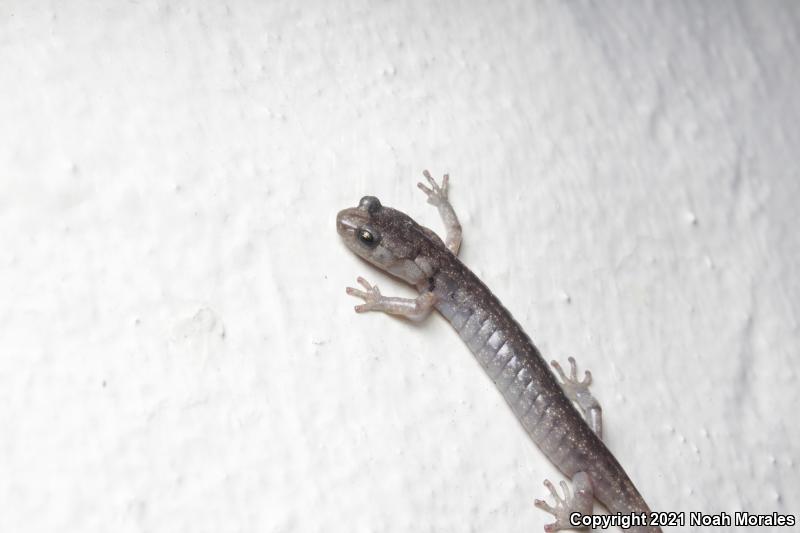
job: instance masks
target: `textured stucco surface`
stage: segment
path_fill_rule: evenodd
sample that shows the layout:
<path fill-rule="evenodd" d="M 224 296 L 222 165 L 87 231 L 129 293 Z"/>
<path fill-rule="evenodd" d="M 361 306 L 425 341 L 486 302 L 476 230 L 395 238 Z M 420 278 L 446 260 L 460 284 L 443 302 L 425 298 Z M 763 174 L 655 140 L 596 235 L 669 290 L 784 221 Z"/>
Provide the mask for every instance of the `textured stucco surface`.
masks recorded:
<path fill-rule="evenodd" d="M 343 288 L 362 274 L 392 295 L 411 292 L 347 253 L 333 230 L 336 211 L 371 193 L 439 231 L 437 216 L 414 186 L 423 168 L 452 174 L 452 199 L 465 229 L 462 258 L 493 288 L 549 358 L 575 357 L 595 374 L 595 392 L 604 405 L 607 441 L 655 510 L 800 512 L 798 388 L 800 238 L 798 232 L 800 125 L 800 6 L 794 2 L 396 2 L 4 2 L 0 7 L 0 532 L 272 532 L 539 531 L 549 517 L 532 507 L 544 477 L 561 478 L 532 445 L 465 347 L 438 315 L 419 327 L 377 314 L 357 316 Z"/>

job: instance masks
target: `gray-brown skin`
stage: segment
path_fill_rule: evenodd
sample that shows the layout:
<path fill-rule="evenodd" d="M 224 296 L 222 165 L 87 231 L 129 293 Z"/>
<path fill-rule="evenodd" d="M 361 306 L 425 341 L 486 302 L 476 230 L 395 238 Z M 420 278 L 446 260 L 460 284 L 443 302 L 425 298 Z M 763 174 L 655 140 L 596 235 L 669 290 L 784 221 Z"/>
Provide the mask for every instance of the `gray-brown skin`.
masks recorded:
<path fill-rule="evenodd" d="M 428 196 L 428 202 L 437 207 L 448 231 L 445 243 L 431 230 L 420 225 L 402 212 L 381 205 L 376 197 L 363 197 L 358 207 L 342 210 L 337 217 L 337 231 L 351 250 L 365 260 L 416 287 L 421 295 L 415 299 L 386 297 L 362 278 L 357 279 L 366 291 L 347 287 L 347 293 L 365 300 L 355 311 L 380 311 L 417 320 L 424 319 L 434 307 L 450 322 L 495 384 L 528 434 L 556 467 L 573 481 L 573 495 L 562 480 L 563 498 L 549 481 L 544 481 L 556 505 L 537 500 L 536 506 L 556 516 L 556 522 L 545 526 L 546 531 L 570 529 L 569 514 L 574 511 L 590 515 L 594 497 L 613 513 L 650 513 L 649 508 L 622 467 L 601 440 L 600 407 L 587 391 L 592 376 L 587 372 L 584 381 L 578 381 L 574 359 L 570 359 L 571 372 L 568 378 L 557 363 L 552 363 L 562 381 L 558 382 L 532 341 L 497 298 L 456 256 L 461 241 L 461 228 L 447 197 L 448 178 L 445 174 L 440 188 L 426 170 L 425 176 L 431 187 L 419 186 Z M 655 533 L 662 529 L 654 527 L 632 527 L 627 531 Z M 572 402 L 580 407 L 588 423 Z"/>

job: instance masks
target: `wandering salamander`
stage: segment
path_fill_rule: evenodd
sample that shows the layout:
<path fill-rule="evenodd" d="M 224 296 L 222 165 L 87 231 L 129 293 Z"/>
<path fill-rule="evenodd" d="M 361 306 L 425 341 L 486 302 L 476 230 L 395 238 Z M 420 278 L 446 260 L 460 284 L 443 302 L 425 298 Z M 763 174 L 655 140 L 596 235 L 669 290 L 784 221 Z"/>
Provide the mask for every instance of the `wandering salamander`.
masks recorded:
<path fill-rule="evenodd" d="M 461 241 L 461 226 L 448 198 L 448 175 L 443 176 L 441 186 L 425 171 L 429 187 L 419 183 L 430 204 L 437 208 L 447 230 L 444 242 L 431 230 L 418 224 L 404 213 L 382 205 L 376 197 L 364 196 L 357 207 L 342 210 L 337 216 L 337 230 L 349 249 L 370 263 L 416 287 L 420 295 L 414 299 L 387 297 L 361 277 L 357 280 L 364 290 L 347 287 L 347 293 L 363 299 L 365 303 L 355 306 L 356 312 L 379 311 L 416 320 L 425 319 L 434 307 L 451 323 L 495 384 L 531 438 L 557 468 L 572 480 L 573 490 L 569 491 L 566 482 L 561 481 L 562 497 L 548 479 L 544 483 L 555 502 L 554 506 L 537 499 L 534 505 L 554 515 L 556 522 L 544 526 L 547 532 L 570 528 L 571 513 L 591 514 L 595 498 L 613 513 L 650 513 L 649 508 L 622 467 L 602 441 L 601 407 L 588 391 L 592 375 L 587 371 L 583 380 L 578 380 L 575 360 L 569 357 L 570 371 L 568 377 L 555 360 L 551 363 L 560 380 L 552 373 L 532 341 L 497 298 L 457 257 Z M 662 530 L 657 526 L 630 527 L 629 532 L 654 533 Z"/>

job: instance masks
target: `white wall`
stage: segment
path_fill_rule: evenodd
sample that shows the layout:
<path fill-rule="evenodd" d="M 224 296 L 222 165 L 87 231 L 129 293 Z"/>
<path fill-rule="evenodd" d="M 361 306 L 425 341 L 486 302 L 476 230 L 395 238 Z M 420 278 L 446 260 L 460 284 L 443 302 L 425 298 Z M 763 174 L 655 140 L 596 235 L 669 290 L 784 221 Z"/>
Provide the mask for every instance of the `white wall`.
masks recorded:
<path fill-rule="evenodd" d="M 462 259 L 489 285 L 526 328 L 548 359 L 574 356 L 594 373 L 596 394 L 605 407 L 607 442 L 655 510 L 799 513 L 797 404 L 800 300 L 797 155 L 800 150 L 800 8 L 796 2 L 515 2 L 505 2 L 116 2 L 2 2 L 0 15 L 0 532 L 274 532 L 539 531 L 550 518 L 532 506 L 545 478 L 562 479 L 527 437 L 449 325 L 436 315 L 419 327 L 378 314 L 356 315 L 343 289 L 362 274 L 392 295 L 412 293 L 348 253 L 334 231 L 334 214 L 369 193 L 439 230 L 437 215 L 414 186 L 423 168 L 452 175 L 452 199 L 466 230 Z"/>

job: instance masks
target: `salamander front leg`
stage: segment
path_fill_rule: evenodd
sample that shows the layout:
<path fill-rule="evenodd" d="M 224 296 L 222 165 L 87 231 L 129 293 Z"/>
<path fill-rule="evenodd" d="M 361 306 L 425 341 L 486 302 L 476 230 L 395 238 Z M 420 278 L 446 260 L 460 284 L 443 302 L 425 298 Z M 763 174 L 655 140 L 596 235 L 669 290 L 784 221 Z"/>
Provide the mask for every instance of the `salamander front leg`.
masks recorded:
<path fill-rule="evenodd" d="M 355 306 L 355 311 L 359 313 L 370 311 L 377 311 L 400 316 L 417 321 L 424 319 L 429 315 L 436 301 L 436 296 L 431 292 L 424 292 L 414 299 L 382 296 L 377 285 L 373 286 L 362 277 L 358 277 L 357 281 L 366 291 L 348 287 L 346 289 L 347 294 L 363 299 L 366 303 Z"/>
<path fill-rule="evenodd" d="M 564 392 L 569 399 L 577 404 L 581 410 L 586 421 L 598 437 L 602 440 L 602 410 L 598 402 L 589 391 L 588 388 L 592 381 L 592 376 L 590 371 L 586 370 L 583 380 L 578 381 L 576 363 L 574 357 L 569 357 L 568 361 L 570 365 L 570 374 L 568 378 L 559 363 L 555 360 L 551 361 L 551 364 L 562 381 L 561 385 Z"/>
<path fill-rule="evenodd" d="M 587 529 L 570 525 L 570 514 L 577 512 L 583 515 L 591 514 L 593 506 L 593 493 L 589 476 L 584 472 L 577 472 L 572 479 L 574 494 L 570 494 L 566 481 L 559 482 L 565 497 L 562 498 L 549 480 L 545 480 L 544 484 L 555 502 L 555 506 L 550 506 L 546 501 L 538 499 L 533 502 L 535 506 L 553 515 L 556 519 L 555 523 L 546 524 L 544 530 L 549 533 L 565 529 Z"/>
<path fill-rule="evenodd" d="M 442 179 L 442 183 L 441 188 L 426 169 L 422 172 L 430 185 L 430 188 L 419 182 L 418 186 L 428 197 L 427 202 L 436 207 L 444 224 L 446 232 L 445 245 L 454 255 L 458 255 L 459 250 L 462 238 L 462 229 L 457 217 L 448 198 L 448 189 L 449 175 L 445 174 Z"/>

